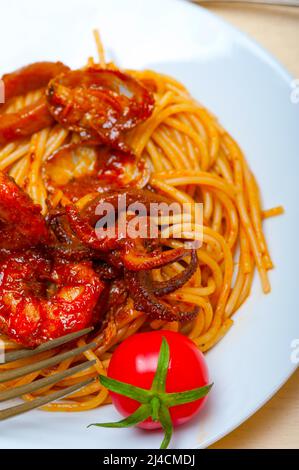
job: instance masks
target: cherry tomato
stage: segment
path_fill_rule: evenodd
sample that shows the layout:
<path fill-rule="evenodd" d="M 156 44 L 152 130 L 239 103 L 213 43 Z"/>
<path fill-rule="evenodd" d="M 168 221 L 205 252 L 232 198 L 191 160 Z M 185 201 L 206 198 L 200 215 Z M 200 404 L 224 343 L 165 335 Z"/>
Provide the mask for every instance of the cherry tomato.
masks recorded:
<path fill-rule="evenodd" d="M 159 353 L 163 336 L 167 340 L 170 351 L 170 358 L 168 371 L 166 379 L 166 392 L 182 392 L 208 385 L 209 381 L 208 369 L 203 354 L 190 339 L 179 333 L 163 330 L 136 334 L 122 342 L 114 352 L 108 370 L 108 377 L 146 389 L 150 389 L 156 372 Z M 207 397 L 188 403 L 170 407 L 169 409 L 173 425 L 177 426 L 190 420 L 203 406 Z M 137 401 L 114 392 L 110 392 L 113 404 L 122 416 L 126 417 L 132 414 L 141 404 Z M 161 424 L 149 418 L 137 425 L 145 429 L 154 429 L 161 428 Z"/>

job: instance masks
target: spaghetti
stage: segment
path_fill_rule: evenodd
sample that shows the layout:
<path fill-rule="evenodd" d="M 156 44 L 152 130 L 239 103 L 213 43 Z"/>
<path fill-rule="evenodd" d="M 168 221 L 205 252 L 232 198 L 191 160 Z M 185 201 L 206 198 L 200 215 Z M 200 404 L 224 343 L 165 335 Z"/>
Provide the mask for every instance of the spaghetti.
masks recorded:
<path fill-rule="evenodd" d="M 132 298 L 128 299 L 116 315 L 106 318 L 103 325 L 93 337 L 97 347 L 84 353 L 85 358 L 96 360 L 96 364 L 88 369 L 58 383 L 40 390 L 33 395 L 24 396 L 25 401 L 74 384 L 85 378 L 105 374 L 113 351 L 117 344 L 138 331 L 153 329 L 168 329 L 188 335 L 203 352 L 208 351 L 224 336 L 233 324 L 232 315 L 240 308 L 250 293 L 254 272 L 257 268 L 264 293 L 271 291 L 267 273 L 273 266 L 261 224 L 265 218 L 281 214 L 284 210 L 280 207 L 263 211 L 258 185 L 237 143 L 220 125 L 215 117 L 191 97 L 183 85 L 172 78 L 152 71 L 137 71 L 129 70 L 128 74 L 139 81 L 154 94 L 155 106 L 151 116 L 126 133 L 126 144 L 136 156 L 136 162 L 127 164 L 122 183 L 142 187 L 146 186 L 157 193 L 179 203 L 202 202 L 204 207 L 203 234 L 203 245 L 197 250 L 198 264 L 196 271 L 187 283 L 174 292 L 167 294 L 166 298 L 171 304 L 183 303 L 199 309 L 196 318 L 186 321 L 149 320 L 145 313 L 136 309 Z M 49 157 L 66 145 L 77 144 L 78 138 L 77 133 L 54 123 L 28 137 L 5 144 L 0 148 L 0 169 L 13 177 L 17 184 L 27 192 L 35 203 L 41 206 L 43 215 L 47 214 L 50 202 L 52 208 L 68 205 L 71 194 L 63 189 L 74 179 L 88 175 L 94 168 L 96 157 L 91 149 L 83 149 L 74 155 L 72 160 L 57 160 L 60 165 L 49 168 L 46 163 Z M 43 407 L 49 411 L 81 411 L 95 408 L 109 402 L 108 393 L 98 380 L 65 399 Z M 15 380 L 0 387 L 15 387 L 66 369 L 83 360 L 82 356 L 59 363 L 55 369 L 37 371 L 21 379 Z M 153 279 L 156 283 L 166 281 L 183 272 L 184 268 L 179 260 L 153 270 Z M 9 113 L 18 111 L 40 99 L 42 91 L 37 90 L 11 100 L 4 112 Z M 109 70 L 117 70 L 114 64 L 106 64 L 103 47 L 98 32 L 96 37 L 100 66 Z M 94 192 L 87 191 L 76 200 L 77 208 L 83 208 L 88 200 L 94 198 Z M 0 371 L 31 363 L 39 358 L 31 358 L 0 366 Z M 47 184 L 49 176 L 63 180 L 64 184 L 50 191 Z M 1 334 L 7 350 L 19 348 L 18 344 Z M 166 242 L 169 247 L 179 249 L 183 244 L 182 240 L 171 238 Z M 56 353 L 50 351 L 41 356 L 48 357 Z M 86 340 L 79 339 L 78 345 L 82 346 Z M 191 229 L 196 232 L 194 222 Z M 95 63 L 91 58 L 88 65 Z"/>

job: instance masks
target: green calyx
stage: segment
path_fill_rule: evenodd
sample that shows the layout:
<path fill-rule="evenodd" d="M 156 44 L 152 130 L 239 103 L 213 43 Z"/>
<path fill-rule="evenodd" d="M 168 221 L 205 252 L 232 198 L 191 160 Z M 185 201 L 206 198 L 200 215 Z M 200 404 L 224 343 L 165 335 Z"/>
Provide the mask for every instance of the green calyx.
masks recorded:
<path fill-rule="evenodd" d="M 92 426 L 116 428 L 131 427 L 136 425 L 151 417 L 153 421 L 160 422 L 164 432 L 164 438 L 160 447 L 162 449 L 166 449 L 170 442 L 173 431 L 173 427 L 169 409 L 171 407 L 184 404 L 189 403 L 204 397 L 208 394 L 213 384 L 183 392 L 166 393 L 166 380 L 168 371 L 170 356 L 169 346 L 164 336 L 163 338 L 159 354 L 157 369 L 150 390 L 138 387 L 101 375 L 99 377 L 101 384 L 111 391 L 135 400 L 140 403 L 140 407 L 132 414 L 126 418 L 116 423 L 95 423 L 88 426 Z"/>

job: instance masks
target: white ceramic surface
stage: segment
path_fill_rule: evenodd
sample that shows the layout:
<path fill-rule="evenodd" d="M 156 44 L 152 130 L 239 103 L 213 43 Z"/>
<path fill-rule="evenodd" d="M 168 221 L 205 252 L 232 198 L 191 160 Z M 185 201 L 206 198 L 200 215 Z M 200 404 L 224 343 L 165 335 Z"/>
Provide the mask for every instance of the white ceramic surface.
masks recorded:
<path fill-rule="evenodd" d="M 82 65 L 88 56 L 95 53 L 91 29 L 99 26 L 109 56 L 121 66 L 136 68 L 152 68 L 172 75 L 182 81 L 198 99 L 218 116 L 221 122 L 240 143 L 261 185 L 265 207 L 282 204 L 287 208 L 285 216 L 266 221 L 266 233 L 276 268 L 270 275 L 273 291 L 269 296 L 263 295 L 256 277 L 250 298 L 235 317 L 235 324 L 229 333 L 207 356 L 211 376 L 215 384 L 206 408 L 189 424 L 177 430 L 172 441 L 173 448 L 206 447 L 236 427 L 265 403 L 297 368 L 290 360 L 292 339 L 299 338 L 298 280 L 298 211 L 297 204 L 299 163 L 299 105 L 291 102 L 291 77 L 276 61 L 250 39 L 205 10 L 180 0 L 53 0 L 47 5 L 39 0 L 11 0 L 1 3 L 0 54 L 0 74 L 35 60 L 61 60 L 74 67 Z M 37 411 L 0 423 L 0 448 L 157 448 L 162 437 L 159 432 L 150 433 L 138 430 L 85 429 L 88 422 L 114 420 L 119 417 L 110 405 L 98 410 L 75 414 L 48 413 Z"/>

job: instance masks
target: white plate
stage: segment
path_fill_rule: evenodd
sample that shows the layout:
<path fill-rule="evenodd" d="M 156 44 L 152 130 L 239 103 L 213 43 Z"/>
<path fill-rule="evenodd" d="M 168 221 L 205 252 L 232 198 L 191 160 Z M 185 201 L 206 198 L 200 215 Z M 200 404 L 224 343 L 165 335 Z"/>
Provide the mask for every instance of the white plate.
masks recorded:
<path fill-rule="evenodd" d="M 299 163 L 299 104 L 292 103 L 291 96 L 292 89 L 291 78 L 279 64 L 250 39 L 205 10 L 182 1 L 170 0 L 52 0 L 48 6 L 39 0 L 11 0 L 1 4 L 0 44 L 1 48 L 1 73 L 36 60 L 62 60 L 72 66 L 81 66 L 88 56 L 95 53 L 91 31 L 95 27 L 99 27 L 109 54 L 120 66 L 140 68 L 147 67 L 171 74 L 182 81 L 199 100 L 215 113 L 240 144 L 261 184 L 265 207 L 282 204 L 287 208 L 284 216 L 266 222 L 266 231 L 276 268 L 270 275 L 273 291 L 268 297 L 263 294 L 256 278 L 250 299 L 235 317 L 235 325 L 219 345 L 206 355 L 215 386 L 205 409 L 189 424 L 177 430 L 171 445 L 176 448 L 206 447 L 232 430 L 256 411 L 274 394 L 294 371 L 296 366 L 291 360 L 291 343 L 299 334 L 298 283 L 298 211 L 297 207 Z M 95 411 L 70 414 L 53 414 L 35 411 L 0 424 L 0 447 L 6 448 L 155 448 L 159 446 L 161 434 L 132 430 L 86 429 L 87 424 L 96 421 L 116 420 L 118 416 L 110 405 Z"/>

